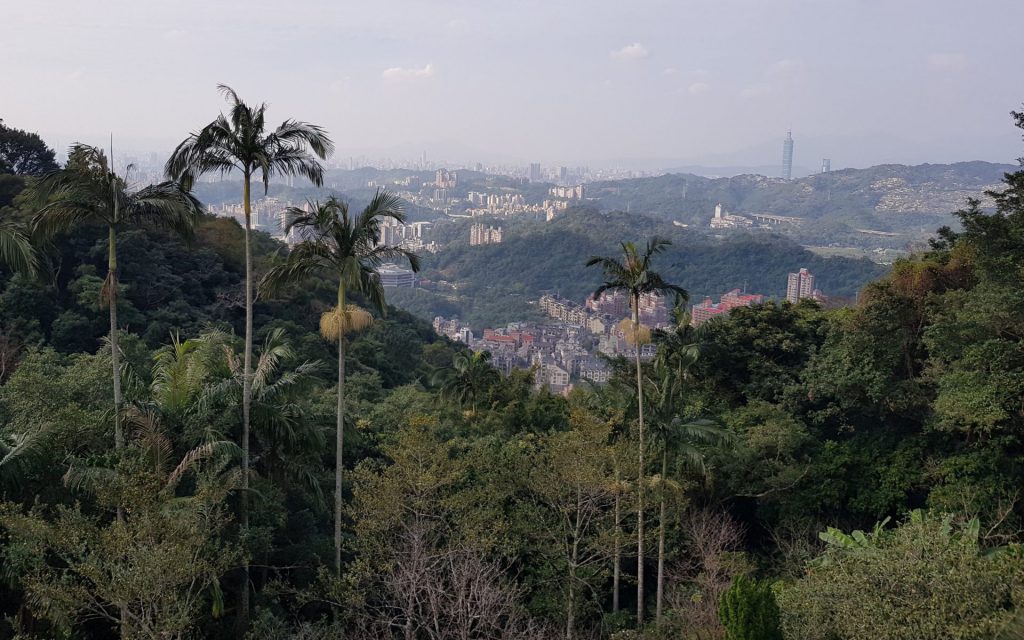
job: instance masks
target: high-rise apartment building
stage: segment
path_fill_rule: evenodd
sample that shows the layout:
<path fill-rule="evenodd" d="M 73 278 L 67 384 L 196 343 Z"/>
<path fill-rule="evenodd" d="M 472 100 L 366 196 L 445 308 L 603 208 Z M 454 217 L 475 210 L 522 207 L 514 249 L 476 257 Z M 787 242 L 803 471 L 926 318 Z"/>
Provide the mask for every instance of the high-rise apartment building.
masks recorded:
<path fill-rule="evenodd" d="M 582 184 L 574 186 L 554 186 L 549 189 L 549 194 L 555 197 L 569 199 L 583 200 L 585 196 L 585 186 Z"/>
<path fill-rule="evenodd" d="M 792 176 L 792 170 L 793 150 L 794 142 L 792 137 L 791 130 L 788 130 L 786 139 L 784 140 L 783 151 L 783 156 L 782 177 L 787 180 L 790 180 Z"/>
<path fill-rule="evenodd" d="M 435 178 L 435 186 L 439 189 L 454 189 L 457 185 L 457 172 L 444 169 L 440 169 L 436 171 Z"/>
<path fill-rule="evenodd" d="M 531 163 L 529 169 L 529 178 L 530 182 L 539 182 L 541 179 L 541 165 L 538 163 Z"/>
<path fill-rule="evenodd" d="M 472 224 L 470 231 L 470 245 L 473 246 L 489 244 L 500 244 L 502 241 L 502 229 L 498 227 L 485 226 L 483 223 Z"/>
<path fill-rule="evenodd" d="M 815 276 L 809 272 L 806 268 L 802 268 L 796 273 L 790 273 L 788 277 L 787 292 L 786 299 L 790 302 L 795 304 L 802 299 L 815 297 Z"/>

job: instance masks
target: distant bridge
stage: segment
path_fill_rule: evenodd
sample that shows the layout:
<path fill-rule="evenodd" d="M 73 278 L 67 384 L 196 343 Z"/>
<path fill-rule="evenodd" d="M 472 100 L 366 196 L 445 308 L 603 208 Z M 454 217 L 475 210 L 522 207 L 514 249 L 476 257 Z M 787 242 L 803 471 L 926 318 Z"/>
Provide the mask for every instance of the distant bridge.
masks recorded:
<path fill-rule="evenodd" d="M 781 216 L 758 213 L 745 214 L 759 223 L 773 225 L 782 225 L 787 224 L 792 225 L 796 225 L 801 223 L 803 219 L 796 217 Z"/>

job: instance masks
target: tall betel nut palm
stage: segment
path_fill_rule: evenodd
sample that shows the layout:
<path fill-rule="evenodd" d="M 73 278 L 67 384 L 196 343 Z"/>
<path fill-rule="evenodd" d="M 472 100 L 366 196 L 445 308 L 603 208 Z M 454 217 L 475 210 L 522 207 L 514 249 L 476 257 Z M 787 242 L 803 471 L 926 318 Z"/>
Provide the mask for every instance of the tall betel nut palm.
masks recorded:
<path fill-rule="evenodd" d="M 347 204 L 332 197 L 325 201 L 308 203 L 307 210 L 292 207 L 286 211 L 285 234 L 297 234 L 301 240 L 291 251 L 286 261 L 270 270 L 263 279 L 261 289 L 271 294 L 285 285 L 300 282 L 313 273 L 319 273 L 337 280 L 337 305 L 323 314 L 320 320 L 320 331 L 325 340 L 338 343 L 338 384 L 337 389 L 334 538 L 335 546 L 335 570 L 341 572 L 341 526 L 345 399 L 345 335 L 368 327 L 373 321 L 368 311 L 348 302 L 349 293 L 360 293 L 383 315 L 385 308 L 384 292 L 378 270 L 385 262 L 406 259 L 414 272 L 419 270 L 419 256 L 400 247 L 380 243 L 381 225 L 387 219 L 405 222 L 401 198 L 380 189 L 366 208 L 356 216 L 350 214 Z"/>
<path fill-rule="evenodd" d="M 602 269 L 605 280 L 594 292 L 593 297 L 597 301 L 607 291 L 624 293 L 629 299 L 631 317 L 622 327 L 633 346 L 636 372 L 638 421 L 638 466 L 640 478 L 637 484 L 638 507 L 637 536 L 637 623 L 642 626 L 644 615 L 644 496 L 645 446 L 643 384 L 641 361 L 642 344 L 650 340 L 650 330 L 640 324 L 640 302 L 642 297 L 649 294 L 662 295 L 675 294 L 678 303 L 687 300 L 688 294 L 684 289 L 665 281 L 661 275 L 651 270 L 651 261 L 654 256 L 662 252 L 671 244 L 668 240 L 654 237 L 647 244 L 642 254 L 633 242 L 621 243 L 622 253 L 621 258 L 593 256 L 587 261 L 586 266 L 598 266 Z"/>
<path fill-rule="evenodd" d="M 202 207 L 181 183 L 171 181 L 132 190 L 126 179 L 114 173 L 104 152 L 94 147 L 79 144 L 71 147 L 66 168 L 51 172 L 41 177 L 34 187 L 36 199 L 40 207 L 32 219 L 33 234 L 45 239 L 80 225 L 103 225 L 108 229 L 108 269 L 101 293 L 101 302 L 109 307 L 109 338 L 111 350 L 114 404 L 115 447 L 121 449 L 125 443 L 122 425 L 122 398 L 117 311 L 118 279 L 117 247 L 116 243 L 118 231 L 128 226 L 145 225 L 167 228 L 186 236 L 190 236 Z"/>
<path fill-rule="evenodd" d="M 165 171 L 168 176 L 180 180 L 188 187 L 201 175 L 213 172 L 222 176 L 237 171 L 243 178 L 244 238 L 246 274 L 245 279 L 245 341 L 243 363 L 242 430 L 242 486 L 241 523 L 243 528 L 248 527 L 248 502 L 250 451 L 250 413 L 252 394 L 253 311 L 253 274 L 251 244 L 251 189 L 253 177 L 259 177 L 267 193 L 270 179 L 273 175 L 304 176 L 317 186 L 323 183 L 323 167 L 317 159 L 325 159 L 333 150 L 333 144 L 323 129 L 315 125 L 288 119 L 272 131 L 266 131 L 266 104 L 251 106 L 242 101 L 234 90 L 225 85 L 218 85 L 229 104 L 228 114 L 221 113 L 216 119 L 178 145 L 166 163 Z M 247 615 L 248 588 L 243 590 L 242 616 Z"/>

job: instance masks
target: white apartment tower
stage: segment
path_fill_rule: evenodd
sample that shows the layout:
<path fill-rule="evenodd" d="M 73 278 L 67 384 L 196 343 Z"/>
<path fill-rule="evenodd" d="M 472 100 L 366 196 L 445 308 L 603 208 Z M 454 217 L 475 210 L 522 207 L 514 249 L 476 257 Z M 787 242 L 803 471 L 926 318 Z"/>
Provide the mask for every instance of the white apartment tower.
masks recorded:
<path fill-rule="evenodd" d="M 796 273 L 790 273 L 788 277 L 787 292 L 786 299 L 790 302 L 795 304 L 802 299 L 814 297 L 815 287 L 815 276 L 809 272 L 807 268 L 802 268 Z"/>
<path fill-rule="evenodd" d="M 502 229 L 499 227 L 486 226 L 480 222 L 471 226 L 470 231 L 470 245 L 473 246 L 488 244 L 500 244 L 502 241 Z"/>

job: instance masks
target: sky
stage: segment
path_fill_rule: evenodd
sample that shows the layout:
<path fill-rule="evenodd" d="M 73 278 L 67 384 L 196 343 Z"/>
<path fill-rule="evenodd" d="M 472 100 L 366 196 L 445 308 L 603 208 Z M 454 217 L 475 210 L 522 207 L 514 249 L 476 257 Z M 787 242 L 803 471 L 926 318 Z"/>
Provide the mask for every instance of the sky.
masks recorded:
<path fill-rule="evenodd" d="M 300 119 L 325 126 L 337 144 L 339 159 L 354 155 L 446 158 L 454 161 L 515 162 L 599 166 L 753 165 L 779 163 L 786 129 L 794 131 L 795 165 L 816 168 L 829 156 L 833 169 L 891 162 L 1014 161 L 1024 150 L 1008 112 L 1024 103 L 1024 72 L 1018 58 L 1019 28 L 1024 22 L 1024 0 L 376 0 L 369 2 L 319 0 L 253 1 L 203 0 L 0 0 L 0 38 L 8 60 L 0 79 L 0 116 L 7 125 L 37 132 L 60 149 L 77 140 L 97 144 L 110 138 L 129 150 L 163 152 L 212 119 L 225 105 L 215 86 L 228 83 L 248 102 L 267 102 L 269 120 Z"/>

